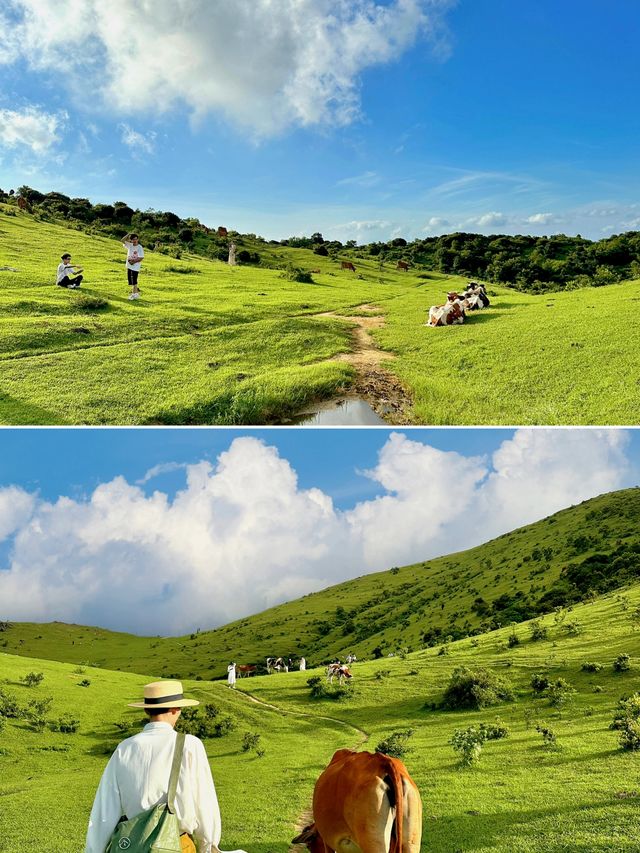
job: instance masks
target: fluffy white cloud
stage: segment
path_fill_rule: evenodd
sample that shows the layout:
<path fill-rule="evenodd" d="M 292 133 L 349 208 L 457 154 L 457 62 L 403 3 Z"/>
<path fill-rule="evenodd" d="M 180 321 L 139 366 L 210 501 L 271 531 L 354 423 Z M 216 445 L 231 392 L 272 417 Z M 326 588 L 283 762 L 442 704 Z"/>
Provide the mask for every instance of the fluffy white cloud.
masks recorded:
<path fill-rule="evenodd" d="M 442 44 L 441 17 L 454 0 L 278 0 L 234 0 L 233 4 L 204 0 L 80 0 L 11 0 L 14 20 L 0 35 L 0 61 L 11 61 L 21 54 L 33 68 L 66 68 L 79 88 L 100 94 L 111 107 L 128 116 L 143 110 L 164 111 L 183 103 L 197 115 L 217 111 L 263 134 L 275 133 L 288 126 L 350 122 L 359 112 L 358 75 L 371 65 L 393 61 L 421 37 Z"/>
<path fill-rule="evenodd" d="M 24 146 L 30 148 L 35 154 L 42 154 L 46 152 L 61 139 L 61 134 L 68 117 L 66 113 L 62 112 L 56 114 L 48 113 L 34 106 L 30 106 L 20 110 L 0 109 L 0 145 L 12 148 L 18 146 Z"/>
<path fill-rule="evenodd" d="M 530 216 L 525 220 L 531 224 L 546 225 L 554 220 L 554 214 L 550 213 L 538 213 Z"/>
<path fill-rule="evenodd" d="M 59 619 L 151 633 L 170 633 L 219 624 L 351 577 L 469 547 L 599 493 L 628 484 L 627 435 L 617 430 L 522 430 L 503 443 L 491 459 L 470 457 L 462 452 L 444 452 L 397 433 L 390 436 L 369 476 L 383 487 L 385 495 L 340 512 L 320 489 L 300 489 L 295 471 L 277 450 L 250 436 L 235 439 L 214 466 L 206 461 L 187 467 L 186 485 L 171 501 L 161 490 L 149 495 L 120 477 L 99 486 L 87 500 L 42 501 L 15 488 L 0 491 L 0 537 L 14 535 L 8 567 L 0 573 L 0 597 L 4 618 L 42 620 Z"/>
<path fill-rule="evenodd" d="M 136 154 L 153 154 L 155 150 L 155 144 L 156 136 L 155 132 L 151 132 L 146 135 L 136 131 L 126 124 L 120 125 L 121 137 L 122 142 Z"/>

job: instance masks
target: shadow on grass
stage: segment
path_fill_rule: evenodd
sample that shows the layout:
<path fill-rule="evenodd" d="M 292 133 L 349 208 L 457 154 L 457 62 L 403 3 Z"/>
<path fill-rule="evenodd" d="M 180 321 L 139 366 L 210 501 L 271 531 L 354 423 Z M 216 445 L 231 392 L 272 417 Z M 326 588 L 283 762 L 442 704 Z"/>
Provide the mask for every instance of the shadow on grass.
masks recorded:
<path fill-rule="evenodd" d="M 69 425 L 73 422 L 56 413 L 31 403 L 19 400 L 7 394 L 0 392 L 0 424 L 9 425 Z"/>

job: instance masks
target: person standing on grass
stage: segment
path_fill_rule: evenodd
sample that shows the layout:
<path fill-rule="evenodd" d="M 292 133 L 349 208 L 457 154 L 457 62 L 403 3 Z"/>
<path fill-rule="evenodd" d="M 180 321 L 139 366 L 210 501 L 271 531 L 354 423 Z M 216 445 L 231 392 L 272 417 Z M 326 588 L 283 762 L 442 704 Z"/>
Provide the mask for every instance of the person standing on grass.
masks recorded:
<path fill-rule="evenodd" d="M 128 234 L 123 238 L 122 243 L 127 252 L 127 260 L 126 264 L 128 283 L 132 289 L 128 299 L 133 300 L 140 298 L 140 291 L 138 285 L 138 277 L 141 267 L 141 263 L 144 256 L 144 252 L 143 248 L 139 243 L 139 239 L 137 234 Z"/>
<path fill-rule="evenodd" d="M 306 669 L 306 659 L 303 657 L 300 658 L 299 666 L 299 670 L 301 671 L 305 671 Z"/>
<path fill-rule="evenodd" d="M 182 684 L 178 681 L 159 681 L 144 686 L 142 702 L 129 703 L 129 707 L 144 709 L 150 721 L 141 732 L 121 742 L 109 760 L 98 787 L 90 818 L 84 853 L 104 853 L 115 829 L 124 815 L 129 820 L 159 804 L 167 802 L 169 781 L 177 739 L 175 728 L 183 708 L 198 705 L 198 700 L 184 698 Z M 198 853 L 217 853 L 221 834 L 221 820 L 216 791 L 204 745 L 197 737 L 186 734 L 174 804 L 180 827 L 182 853 L 196 853 L 196 842 Z"/>
<path fill-rule="evenodd" d="M 61 262 L 58 266 L 57 270 L 56 283 L 59 286 L 74 289 L 79 287 L 83 279 L 83 268 L 79 267 L 76 270 L 71 263 L 71 255 L 65 252 L 61 257 Z"/>
<path fill-rule="evenodd" d="M 236 662 L 231 662 L 227 668 L 228 676 L 228 687 L 235 688 L 236 682 Z"/>

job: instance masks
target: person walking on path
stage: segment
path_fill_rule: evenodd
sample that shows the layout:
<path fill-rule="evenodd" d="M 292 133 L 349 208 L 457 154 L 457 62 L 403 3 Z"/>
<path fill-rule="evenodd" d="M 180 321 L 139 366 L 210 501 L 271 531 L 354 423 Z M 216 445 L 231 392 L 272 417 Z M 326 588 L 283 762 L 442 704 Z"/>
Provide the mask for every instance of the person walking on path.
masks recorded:
<path fill-rule="evenodd" d="M 228 675 L 228 687 L 235 688 L 236 682 L 236 663 L 232 661 L 229 665 L 227 669 Z"/>
<path fill-rule="evenodd" d="M 182 684 L 178 681 L 160 681 L 145 685 L 142 702 L 129 703 L 129 707 L 144 709 L 150 720 L 140 733 L 121 742 L 111 757 L 103 774 L 95 797 L 86 838 L 85 853 L 104 853 L 115 829 L 123 815 L 129 820 L 161 803 L 166 803 L 177 734 L 175 730 L 182 708 L 198 705 L 198 700 L 184 698 Z M 183 750 L 174 804 L 180 828 L 183 853 L 196 853 L 196 842 L 198 853 L 217 853 L 221 834 L 221 818 L 215 787 L 204 745 L 196 736 L 186 735 Z"/>
<path fill-rule="evenodd" d="M 135 300 L 140 298 L 140 291 L 138 285 L 138 277 L 141 267 L 141 263 L 144 256 L 144 249 L 139 243 L 139 239 L 137 234 L 126 234 L 122 241 L 123 246 L 127 251 L 127 259 L 126 264 L 128 283 L 132 289 L 128 299 Z"/>
<path fill-rule="evenodd" d="M 71 255 L 65 252 L 61 257 L 61 262 L 57 267 L 56 285 L 73 289 L 79 288 L 83 278 L 83 268 L 79 267 L 76 270 L 71 263 Z"/>

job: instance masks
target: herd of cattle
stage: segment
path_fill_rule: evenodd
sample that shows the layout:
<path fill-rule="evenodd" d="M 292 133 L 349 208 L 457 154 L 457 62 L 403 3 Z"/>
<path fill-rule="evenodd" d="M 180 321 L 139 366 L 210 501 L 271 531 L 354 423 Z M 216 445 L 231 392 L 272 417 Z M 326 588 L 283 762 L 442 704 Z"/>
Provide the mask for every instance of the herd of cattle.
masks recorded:
<path fill-rule="evenodd" d="M 444 305 L 431 307 L 426 325 L 433 326 L 444 326 L 463 323 L 468 311 L 480 310 L 489 306 L 490 302 L 483 284 L 470 282 L 466 290 L 461 294 L 455 291 L 447 293 L 447 301 Z"/>

